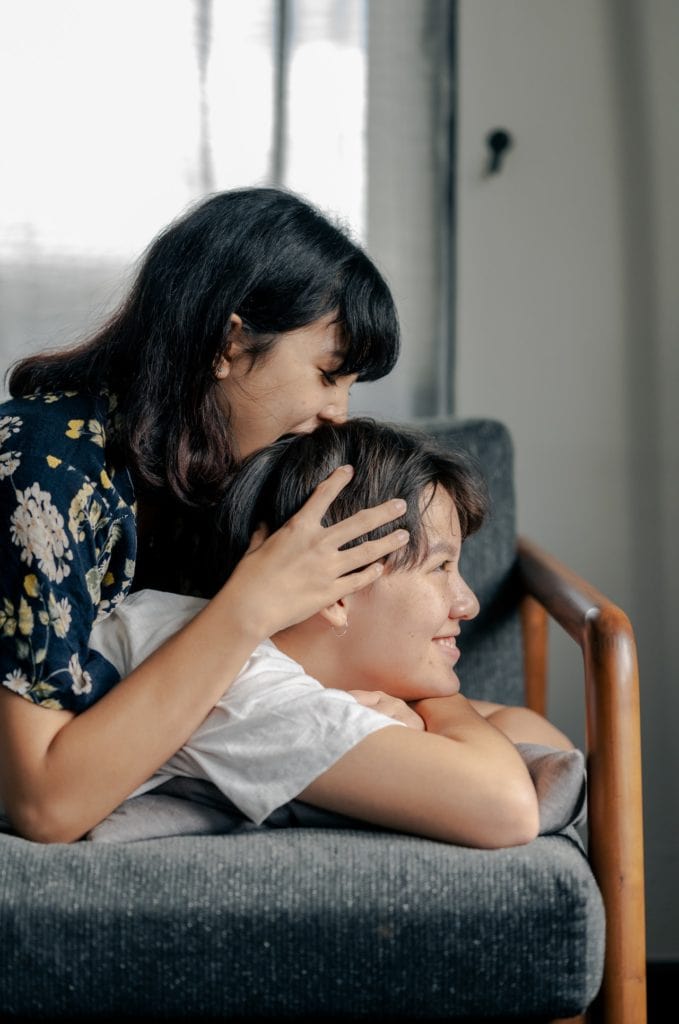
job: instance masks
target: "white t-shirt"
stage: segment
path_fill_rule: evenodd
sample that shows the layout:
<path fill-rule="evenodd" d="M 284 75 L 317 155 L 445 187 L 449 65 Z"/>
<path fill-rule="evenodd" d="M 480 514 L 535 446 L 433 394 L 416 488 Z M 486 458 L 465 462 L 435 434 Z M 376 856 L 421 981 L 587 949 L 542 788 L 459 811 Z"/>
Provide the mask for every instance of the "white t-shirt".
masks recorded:
<path fill-rule="evenodd" d="M 140 795 L 176 775 L 210 780 L 251 820 L 259 825 L 278 807 L 297 797 L 307 786 L 365 737 L 381 728 L 402 723 L 362 705 L 344 691 L 327 688 L 305 673 L 304 669 L 269 640 L 259 644 L 235 680 L 188 742 L 132 795 Z M 129 596 L 108 618 L 94 626 L 89 645 L 105 656 L 125 677 L 162 643 L 194 617 L 207 602 L 200 599 L 145 589 Z"/>

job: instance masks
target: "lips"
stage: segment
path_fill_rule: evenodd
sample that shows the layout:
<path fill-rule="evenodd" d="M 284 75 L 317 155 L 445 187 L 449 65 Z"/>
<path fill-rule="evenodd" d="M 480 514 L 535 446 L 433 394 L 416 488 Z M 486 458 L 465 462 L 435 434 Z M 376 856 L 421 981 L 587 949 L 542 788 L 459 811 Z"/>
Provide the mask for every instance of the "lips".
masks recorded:
<path fill-rule="evenodd" d="M 459 647 L 457 647 L 455 635 L 447 636 L 437 637 L 433 639 L 433 643 L 437 645 L 443 652 L 452 657 L 456 662 L 460 655 Z"/>

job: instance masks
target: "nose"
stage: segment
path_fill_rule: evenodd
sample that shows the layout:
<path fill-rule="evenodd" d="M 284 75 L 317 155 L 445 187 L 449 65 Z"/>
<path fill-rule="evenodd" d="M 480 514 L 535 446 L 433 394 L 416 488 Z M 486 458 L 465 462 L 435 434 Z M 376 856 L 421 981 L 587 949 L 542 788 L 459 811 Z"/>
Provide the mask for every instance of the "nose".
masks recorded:
<path fill-rule="evenodd" d="M 476 617 L 479 613 L 480 607 L 477 597 L 462 577 L 458 577 L 457 585 L 455 588 L 450 605 L 449 618 L 457 620 L 470 620 Z"/>
<path fill-rule="evenodd" d="M 340 378 L 337 382 L 332 394 L 332 401 L 329 401 L 318 414 L 318 419 L 324 422 L 339 423 L 343 423 L 348 419 L 349 397 L 350 384 L 344 384 Z"/>

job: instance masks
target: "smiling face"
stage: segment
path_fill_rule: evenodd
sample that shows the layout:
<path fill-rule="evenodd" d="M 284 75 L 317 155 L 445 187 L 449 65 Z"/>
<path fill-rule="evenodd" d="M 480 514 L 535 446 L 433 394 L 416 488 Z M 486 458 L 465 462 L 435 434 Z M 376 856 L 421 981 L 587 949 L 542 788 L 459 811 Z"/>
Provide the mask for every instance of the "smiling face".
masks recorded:
<path fill-rule="evenodd" d="M 460 654 L 457 644 L 461 623 L 476 616 L 479 607 L 477 599 L 460 575 L 458 566 L 461 544 L 460 522 L 454 502 L 444 489 L 438 487 L 429 502 L 431 491 L 425 494 L 423 520 L 427 543 L 425 558 L 415 567 L 388 570 L 372 585 L 351 595 L 308 620 L 276 635 L 275 643 L 303 666 L 306 671 L 326 686 L 342 689 L 381 690 L 407 701 L 436 696 L 449 696 L 459 691 L 459 682 L 454 670 Z"/>
<path fill-rule="evenodd" d="M 358 379 L 356 374 L 334 377 L 343 360 L 342 335 L 333 313 L 304 327 L 280 335 L 270 352 L 252 364 L 251 357 L 240 348 L 236 335 L 227 364 L 227 371 L 219 383 L 239 456 L 243 458 L 255 451 L 265 447 L 284 434 L 309 432 L 323 422 L 343 422 L 347 416 L 350 386 Z"/>
<path fill-rule="evenodd" d="M 453 501 L 445 490 L 437 488 L 422 517 L 427 539 L 427 555 L 421 563 L 412 568 L 387 572 L 370 587 L 351 596 L 346 603 L 348 626 L 344 661 L 346 689 L 379 689 L 406 700 L 451 695 L 459 690 L 459 682 L 454 671 L 460 653 L 456 643 L 462 621 L 475 617 L 479 609 L 478 601 L 459 573 L 461 534 L 458 514 Z"/>

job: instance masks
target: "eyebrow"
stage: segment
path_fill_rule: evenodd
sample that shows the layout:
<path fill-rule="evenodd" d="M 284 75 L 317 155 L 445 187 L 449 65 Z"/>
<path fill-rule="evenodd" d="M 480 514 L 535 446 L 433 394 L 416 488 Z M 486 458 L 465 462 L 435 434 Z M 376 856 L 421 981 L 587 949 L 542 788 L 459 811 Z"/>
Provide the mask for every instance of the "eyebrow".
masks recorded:
<path fill-rule="evenodd" d="M 427 554 L 427 558 L 432 558 L 439 555 L 444 554 L 448 555 L 452 560 L 456 557 L 459 551 L 459 547 L 444 541 L 439 541 L 428 547 Z"/>
<path fill-rule="evenodd" d="M 331 362 L 338 364 L 327 371 L 330 374 L 338 377 L 343 375 L 342 371 L 347 358 L 347 349 L 336 348 L 323 356 Z M 357 371 L 351 371 L 354 372 L 358 375 Z"/>

